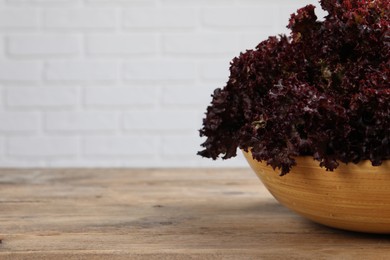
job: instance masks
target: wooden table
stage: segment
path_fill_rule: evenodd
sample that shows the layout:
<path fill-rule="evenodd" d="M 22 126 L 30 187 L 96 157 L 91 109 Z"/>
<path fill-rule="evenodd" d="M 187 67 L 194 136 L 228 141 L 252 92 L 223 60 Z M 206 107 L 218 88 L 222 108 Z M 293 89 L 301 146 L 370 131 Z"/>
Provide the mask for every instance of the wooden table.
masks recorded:
<path fill-rule="evenodd" d="M 231 169 L 167 170 L 148 169 L 142 170 L 126 169 L 29 169 L 22 170 L 2 169 L 0 173 L 0 259 L 355 259 L 390 259 L 390 236 L 372 235 L 344 232 L 324 227 L 307 221 L 279 205 L 268 193 L 254 174 L 248 169 Z"/>

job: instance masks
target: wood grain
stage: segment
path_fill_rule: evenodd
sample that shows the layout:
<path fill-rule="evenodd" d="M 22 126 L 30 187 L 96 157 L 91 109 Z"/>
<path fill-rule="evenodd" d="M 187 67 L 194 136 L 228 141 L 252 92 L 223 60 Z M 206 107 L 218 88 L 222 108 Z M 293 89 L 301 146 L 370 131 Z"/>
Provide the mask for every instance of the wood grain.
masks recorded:
<path fill-rule="evenodd" d="M 278 204 L 248 167 L 248 169 L 201 169 L 197 170 L 173 169 L 162 170 L 152 169 L 139 170 L 129 169 L 29 169 L 22 170 L 0 169 L 0 259 L 287 259 L 386 259 L 390 251 L 390 237 L 383 235 L 371 235 L 345 232 L 317 225 L 298 216 Z"/>

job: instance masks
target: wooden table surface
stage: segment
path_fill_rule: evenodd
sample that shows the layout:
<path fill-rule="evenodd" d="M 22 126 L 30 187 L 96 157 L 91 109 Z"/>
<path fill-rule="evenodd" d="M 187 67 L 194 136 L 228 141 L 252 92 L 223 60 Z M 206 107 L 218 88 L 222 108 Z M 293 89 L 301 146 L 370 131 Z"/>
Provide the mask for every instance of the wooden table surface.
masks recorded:
<path fill-rule="evenodd" d="M 21 170 L 2 169 L 0 173 L 0 259 L 271 259 L 390 259 L 390 236 L 353 233 L 327 228 L 307 221 L 279 205 L 269 194 L 250 169 L 231 169 L 167 170 L 147 169 L 143 170 L 127 169 L 28 169 Z"/>

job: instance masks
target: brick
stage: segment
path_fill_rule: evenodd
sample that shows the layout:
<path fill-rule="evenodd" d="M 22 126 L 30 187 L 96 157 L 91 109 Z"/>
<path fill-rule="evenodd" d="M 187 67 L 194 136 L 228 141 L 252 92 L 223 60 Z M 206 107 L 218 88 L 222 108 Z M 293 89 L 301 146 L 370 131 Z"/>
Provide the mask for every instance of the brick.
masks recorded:
<path fill-rule="evenodd" d="M 89 81 L 87 80 L 95 81 L 104 80 L 102 81 L 111 80 L 116 80 L 118 77 L 119 67 L 117 62 L 105 61 L 52 61 L 47 63 L 45 74 L 47 80 L 66 81 Z"/>
<path fill-rule="evenodd" d="M 198 20 L 196 15 L 195 10 L 191 9 L 175 8 L 132 8 L 124 11 L 124 26 L 128 28 L 167 28 L 171 29 L 176 28 L 192 28 L 196 26 Z"/>
<path fill-rule="evenodd" d="M 8 111 L 6 112 L 0 112 L 0 132 L 8 132 L 12 133 L 21 132 L 34 132 L 40 130 L 41 126 L 41 119 L 39 113 L 35 112 L 24 112 Z"/>
<path fill-rule="evenodd" d="M 201 84 L 203 85 L 189 86 L 187 85 L 169 86 L 164 87 L 162 93 L 162 98 L 163 104 L 175 106 L 179 105 L 182 106 L 195 106 L 199 105 L 204 106 L 208 105 L 211 101 L 211 97 L 210 97 L 217 85 L 209 84 Z"/>
<path fill-rule="evenodd" d="M 0 9 L 0 28 L 21 29 L 26 29 L 37 28 L 39 25 L 39 13 L 38 9 L 34 8 L 26 8 L 22 7 L 18 8 L 14 7 L 6 7 Z"/>
<path fill-rule="evenodd" d="M 247 29 L 250 27 L 258 29 L 261 28 L 273 27 L 275 19 L 275 13 L 277 13 L 277 10 L 275 6 L 269 6 L 265 5 L 260 7 L 240 8 L 235 7 L 219 8 L 207 8 L 202 11 L 201 16 L 202 23 L 206 26 L 210 27 L 225 27 L 230 29 L 235 28 L 240 30 Z"/>
<path fill-rule="evenodd" d="M 9 87 L 6 91 L 6 101 L 8 106 L 13 107 L 29 107 L 33 108 L 38 107 L 60 107 L 73 106 L 77 104 L 79 99 L 79 95 L 77 87 L 61 87 L 57 86 L 43 87 L 34 87 Z"/>
<path fill-rule="evenodd" d="M 255 49 L 258 44 L 263 41 L 268 39 L 270 35 L 279 35 L 282 30 L 277 31 L 263 31 L 259 33 L 245 33 L 241 34 L 241 37 L 240 48 L 244 50 L 251 49 Z"/>
<path fill-rule="evenodd" d="M 205 54 L 209 55 L 216 54 L 227 54 L 232 55 L 240 52 L 239 45 L 239 38 L 237 34 L 231 33 L 180 33 L 174 33 L 163 35 L 163 49 L 165 53 L 178 54 Z"/>
<path fill-rule="evenodd" d="M 212 5 L 213 6 L 221 6 L 232 5 L 236 3 L 236 1 L 234 0 L 212 0 L 214 1 L 206 0 L 198 0 L 194 1 L 188 0 L 162 0 L 162 5 L 167 6 L 176 6 L 195 7 L 207 7 Z"/>
<path fill-rule="evenodd" d="M 73 156 L 79 154 L 79 139 L 76 137 L 8 137 L 6 149 L 8 154 L 12 156 L 44 157 L 63 156 Z"/>
<path fill-rule="evenodd" d="M 66 4 L 71 5 L 78 4 L 83 0 L 9 0 L 10 2 L 15 3 L 32 4 L 45 4 L 46 7 L 49 4 L 55 5 L 62 4 Z"/>
<path fill-rule="evenodd" d="M 114 28 L 117 22 L 117 17 L 115 9 L 109 8 L 84 8 L 76 9 L 78 8 L 56 9 L 45 9 L 43 16 L 43 23 L 46 28 L 71 29 L 95 29 Z"/>
<path fill-rule="evenodd" d="M 230 73 L 229 69 L 230 67 L 230 59 L 231 61 L 230 57 L 229 59 L 214 61 L 202 62 L 200 66 L 200 74 L 203 79 L 212 80 L 218 80 L 222 83 L 226 82 L 228 80 Z"/>
<path fill-rule="evenodd" d="M 197 78 L 198 74 L 196 64 L 192 62 L 182 61 L 141 61 L 139 62 L 129 62 L 125 63 L 124 68 L 124 79 L 129 80 L 150 80 L 154 81 L 167 80 L 188 80 Z"/>
<path fill-rule="evenodd" d="M 148 54 L 157 52 L 157 41 L 158 43 L 157 35 L 141 33 L 134 33 L 132 34 L 125 34 L 120 35 L 110 34 L 99 34 L 91 35 L 87 36 L 86 40 L 87 52 L 93 54 L 121 54 L 119 55 L 128 54 Z"/>
<path fill-rule="evenodd" d="M 5 168 L 43 168 L 47 166 L 46 161 L 42 158 L 28 158 L 24 157 L 22 160 L 20 157 L 11 157 L 7 156 L 7 157 L 4 156 L 2 160 L 0 162 L 0 167 Z"/>
<path fill-rule="evenodd" d="M 75 54 L 80 53 L 81 45 L 81 38 L 75 35 L 65 34 L 25 34 L 21 35 L 13 35 L 8 38 L 8 53 L 15 55 L 64 55 Z"/>
<path fill-rule="evenodd" d="M 316 0 L 296 0 L 292 2 L 291 0 L 279 0 L 267 3 L 267 2 L 255 0 L 242 0 L 238 1 L 238 3 L 239 6 L 244 6 L 249 7 L 247 6 L 255 7 L 264 6 L 268 6 L 271 4 L 275 5 L 276 6 L 282 6 L 290 4 L 297 5 L 298 7 L 302 7 L 308 4 L 313 3 L 318 3 L 318 1 Z"/>
<path fill-rule="evenodd" d="M 0 162 L 2 158 L 3 159 L 4 159 L 5 151 L 5 139 L 4 137 L 0 137 Z M 2 167 L 1 161 L 0 163 L 0 167 Z"/>
<path fill-rule="evenodd" d="M 138 156 L 153 155 L 158 148 L 158 139 L 154 136 L 122 136 L 118 137 L 106 136 L 94 136 L 90 137 L 85 137 L 84 139 L 83 146 L 84 154 L 90 156 Z"/>
<path fill-rule="evenodd" d="M 5 61 L 0 63 L 0 81 L 36 81 L 41 79 L 42 63 L 35 61 Z"/>
<path fill-rule="evenodd" d="M 138 87 L 130 86 L 112 87 L 114 86 L 99 86 L 97 87 L 89 87 L 85 89 L 85 104 L 89 105 L 102 106 L 112 106 L 116 107 L 121 106 L 138 106 L 145 105 L 152 106 L 157 103 L 158 99 L 158 91 L 157 87 L 151 86 Z"/>
<path fill-rule="evenodd" d="M 173 135 L 169 134 L 162 137 L 162 155 L 161 153 L 162 160 L 159 164 L 159 167 L 248 167 L 247 163 L 243 157 L 240 151 L 238 151 L 237 157 L 226 160 L 212 160 L 207 158 L 203 158 L 195 154 L 199 151 L 204 149 L 200 146 L 203 141 L 199 136 L 198 131 L 193 132 L 185 135 L 181 134 L 177 134 Z"/>
<path fill-rule="evenodd" d="M 164 135 L 162 138 L 162 157 L 169 156 L 195 156 L 197 152 L 201 149 L 200 144 L 201 144 L 201 140 L 199 137 L 198 133 L 194 130 L 193 134 L 181 135 Z"/>
<path fill-rule="evenodd" d="M 5 45 L 4 40 L 1 36 L 0 39 L 0 57 L 4 57 L 5 53 Z"/>
<path fill-rule="evenodd" d="M 195 129 L 199 128 L 198 114 L 193 111 L 187 111 L 183 110 L 177 111 L 166 111 L 162 110 L 158 111 L 145 111 L 139 110 L 125 113 L 124 118 L 124 128 L 128 130 L 150 130 L 154 131 L 165 130 L 188 130 Z"/>
<path fill-rule="evenodd" d="M 74 168 L 101 168 L 99 167 L 108 168 L 112 168 L 123 167 L 123 158 L 106 158 L 107 156 L 101 156 L 97 158 L 78 158 L 76 159 L 71 157 L 65 158 L 53 158 L 49 161 L 47 163 L 47 167 L 64 168 L 69 167 L 69 165 Z"/>
<path fill-rule="evenodd" d="M 45 116 L 45 129 L 50 131 L 67 132 L 98 131 L 105 131 L 114 130 L 118 128 L 118 117 L 117 113 L 113 112 L 99 111 L 86 111 L 82 112 L 47 112 Z"/>
<path fill-rule="evenodd" d="M 108 5 L 117 4 L 122 4 L 135 6 L 139 7 L 140 6 L 152 6 L 156 5 L 157 0 L 87 0 L 85 1 L 89 4 L 110 4 Z"/>

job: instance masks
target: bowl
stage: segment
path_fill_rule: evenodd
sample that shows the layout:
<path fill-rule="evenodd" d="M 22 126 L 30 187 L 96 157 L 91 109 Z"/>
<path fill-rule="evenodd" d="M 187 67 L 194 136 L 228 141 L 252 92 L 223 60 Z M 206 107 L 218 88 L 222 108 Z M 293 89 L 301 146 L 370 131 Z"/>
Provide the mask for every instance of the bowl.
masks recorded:
<path fill-rule="evenodd" d="M 346 164 L 340 163 L 339 167 L 332 172 L 320 167 L 319 162 L 310 157 L 295 157 L 297 163 L 287 175 L 280 176 L 278 170 L 274 170 L 264 162 L 254 160 L 251 153 L 243 152 L 249 164 L 254 171 L 269 191 L 281 204 L 312 221 L 331 227 L 345 230 L 372 233 L 390 233 L 390 160 L 384 161 L 381 166 L 373 167 L 369 161 L 365 161 L 358 164 Z"/>

